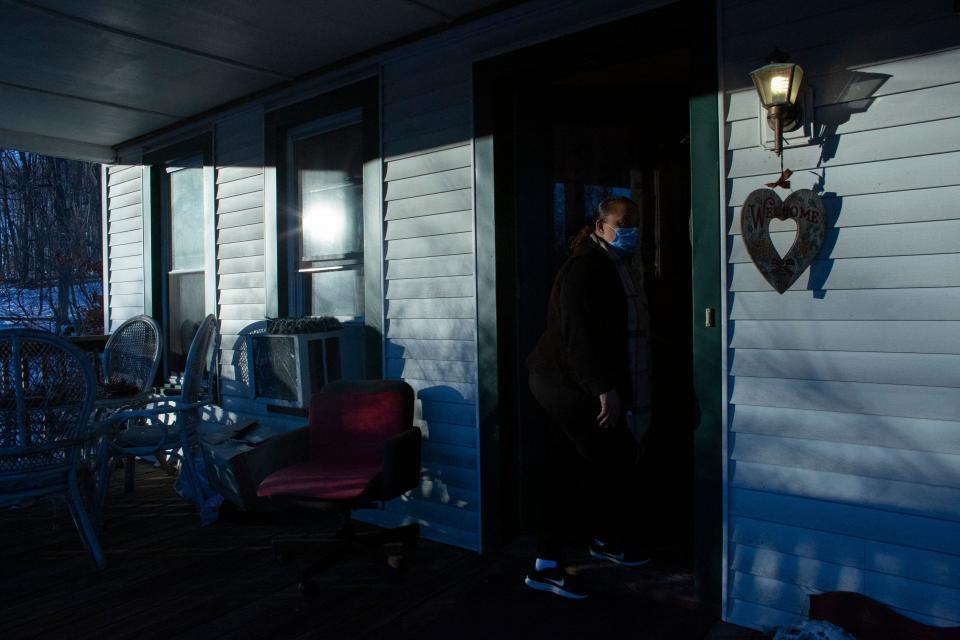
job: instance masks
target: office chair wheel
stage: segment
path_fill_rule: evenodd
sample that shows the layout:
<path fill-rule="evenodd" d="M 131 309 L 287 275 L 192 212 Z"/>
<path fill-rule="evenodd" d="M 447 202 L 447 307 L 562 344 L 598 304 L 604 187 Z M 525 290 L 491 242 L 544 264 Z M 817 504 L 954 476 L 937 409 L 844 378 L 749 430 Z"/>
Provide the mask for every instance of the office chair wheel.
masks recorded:
<path fill-rule="evenodd" d="M 299 581 L 297 587 L 299 593 L 304 596 L 311 596 L 316 594 L 318 590 L 317 581 L 310 579 Z"/>

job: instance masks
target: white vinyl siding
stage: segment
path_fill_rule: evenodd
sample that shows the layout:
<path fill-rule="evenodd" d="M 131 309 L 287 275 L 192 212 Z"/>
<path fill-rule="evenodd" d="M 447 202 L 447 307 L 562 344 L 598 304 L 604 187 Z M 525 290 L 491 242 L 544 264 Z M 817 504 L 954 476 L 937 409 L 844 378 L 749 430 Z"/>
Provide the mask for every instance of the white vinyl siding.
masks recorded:
<path fill-rule="evenodd" d="M 265 311 L 264 264 L 264 188 L 263 111 L 255 109 L 218 122 L 215 133 L 217 261 L 217 306 L 221 333 L 220 364 L 222 404 L 225 410 L 251 414 L 257 412 L 250 376 L 251 359 L 244 334 L 263 326 Z"/>
<path fill-rule="evenodd" d="M 107 211 L 106 247 L 107 253 L 107 287 L 104 293 L 104 312 L 106 316 L 105 328 L 110 333 L 126 320 L 144 312 L 143 258 L 143 212 L 141 199 L 143 175 L 142 167 L 133 163 L 107 166 L 106 175 L 107 182 L 105 207 Z"/>
<path fill-rule="evenodd" d="M 781 12 L 759 2 L 721 2 L 725 122 L 728 327 L 728 530 L 727 619 L 756 628 L 797 622 L 807 615 L 809 593 L 838 590 L 859 591 L 917 620 L 938 625 L 960 625 L 960 340 L 960 50 L 950 3 L 926 2 L 815 3 Z M 748 193 L 777 178 L 780 160 L 759 145 L 758 104 L 747 74 L 776 46 L 791 52 L 813 88 L 821 143 L 785 149 L 784 166 L 793 170 L 792 190 L 821 186 L 830 224 L 823 250 L 811 268 L 782 296 L 773 291 L 750 261 L 740 238 L 739 207 Z"/>

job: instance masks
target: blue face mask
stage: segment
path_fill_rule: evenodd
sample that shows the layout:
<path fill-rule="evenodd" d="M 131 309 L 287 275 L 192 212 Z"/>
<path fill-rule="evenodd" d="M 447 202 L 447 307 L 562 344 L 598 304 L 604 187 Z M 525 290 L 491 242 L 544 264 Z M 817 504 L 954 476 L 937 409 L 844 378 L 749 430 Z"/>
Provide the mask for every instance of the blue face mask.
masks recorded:
<path fill-rule="evenodd" d="M 615 228 L 616 234 L 614 241 L 608 243 L 620 256 L 625 257 L 634 254 L 639 244 L 640 237 L 638 228 L 634 227 L 628 227 L 624 228 Z"/>

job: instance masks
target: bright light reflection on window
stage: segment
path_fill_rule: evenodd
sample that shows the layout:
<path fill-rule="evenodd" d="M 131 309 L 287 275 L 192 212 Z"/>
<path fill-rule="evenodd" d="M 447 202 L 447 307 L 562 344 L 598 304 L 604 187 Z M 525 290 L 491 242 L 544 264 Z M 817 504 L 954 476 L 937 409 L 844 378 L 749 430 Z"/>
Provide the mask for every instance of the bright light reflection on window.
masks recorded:
<path fill-rule="evenodd" d="M 337 208 L 322 204 L 317 204 L 308 208 L 303 215 L 303 225 L 304 231 L 308 238 L 309 245 L 315 247 L 338 247 L 342 246 L 347 224 L 345 212 L 342 208 Z"/>

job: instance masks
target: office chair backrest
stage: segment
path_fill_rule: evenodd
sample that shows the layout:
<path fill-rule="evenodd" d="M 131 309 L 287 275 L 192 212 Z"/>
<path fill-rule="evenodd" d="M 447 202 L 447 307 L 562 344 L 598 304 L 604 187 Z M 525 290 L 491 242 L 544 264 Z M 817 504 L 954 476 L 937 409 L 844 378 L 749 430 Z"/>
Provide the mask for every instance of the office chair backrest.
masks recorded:
<path fill-rule="evenodd" d="M 312 397 L 309 416 L 311 460 L 379 464 L 382 460 L 385 440 L 413 427 L 414 392 L 408 383 L 398 380 L 356 380 L 330 383 Z"/>

